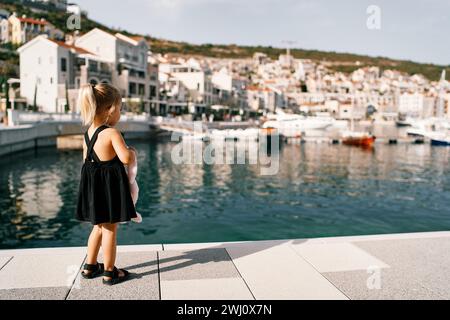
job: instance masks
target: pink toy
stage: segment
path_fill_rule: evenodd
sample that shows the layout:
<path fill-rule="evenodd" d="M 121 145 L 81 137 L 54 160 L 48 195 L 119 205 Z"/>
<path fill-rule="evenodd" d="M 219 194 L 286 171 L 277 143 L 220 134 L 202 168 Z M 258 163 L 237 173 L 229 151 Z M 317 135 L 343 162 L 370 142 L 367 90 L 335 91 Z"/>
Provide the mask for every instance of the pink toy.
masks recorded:
<path fill-rule="evenodd" d="M 130 191 L 133 201 L 135 205 L 138 199 L 139 189 L 136 179 L 138 169 L 136 152 L 133 151 L 134 156 L 133 159 L 126 168 L 126 169 L 128 176 L 130 187 Z M 132 221 L 137 223 L 141 223 L 142 221 L 142 215 L 137 212 L 136 211 L 137 216 L 136 218 L 132 218 Z"/>

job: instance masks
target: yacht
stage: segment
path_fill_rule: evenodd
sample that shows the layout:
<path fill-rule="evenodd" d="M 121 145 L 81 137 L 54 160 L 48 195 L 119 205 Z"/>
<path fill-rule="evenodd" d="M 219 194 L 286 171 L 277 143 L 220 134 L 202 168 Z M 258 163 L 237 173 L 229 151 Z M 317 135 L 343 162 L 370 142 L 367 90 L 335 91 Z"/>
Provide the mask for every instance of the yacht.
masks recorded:
<path fill-rule="evenodd" d="M 261 127 L 265 129 L 269 128 L 273 128 L 277 129 L 279 133 L 286 137 L 300 137 L 305 131 L 310 130 L 322 130 L 334 125 L 335 119 L 329 116 L 307 116 L 296 114 L 288 114 L 278 110 L 276 114 L 271 114 L 267 116 L 268 120 Z"/>

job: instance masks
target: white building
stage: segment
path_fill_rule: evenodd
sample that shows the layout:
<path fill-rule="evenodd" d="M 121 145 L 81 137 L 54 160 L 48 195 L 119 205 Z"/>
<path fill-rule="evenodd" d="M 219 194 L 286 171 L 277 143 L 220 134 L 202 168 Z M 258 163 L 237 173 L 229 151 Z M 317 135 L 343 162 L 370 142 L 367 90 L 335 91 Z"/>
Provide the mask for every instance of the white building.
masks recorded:
<path fill-rule="evenodd" d="M 215 103 L 215 99 L 213 97 L 213 86 L 211 76 L 206 73 L 195 65 L 194 64 L 172 65 L 160 65 L 161 71 L 165 72 L 170 75 L 170 77 L 180 81 L 189 91 L 190 100 L 195 103 L 209 105 L 209 106 Z"/>
<path fill-rule="evenodd" d="M 61 40 L 64 38 L 64 33 L 60 30 L 56 28 L 49 22 L 42 18 L 38 19 L 30 18 L 25 15 L 19 16 L 14 13 L 6 19 L 1 20 L 0 25 L 0 34 L 2 43 L 8 43 L 10 42 L 16 45 L 20 45 L 29 41 L 39 35 L 45 34 L 51 38 Z"/>
<path fill-rule="evenodd" d="M 82 12 L 81 8 L 78 4 L 72 3 L 68 3 L 67 6 L 67 10 L 66 8 L 67 13 L 69 13 L 74 14 L 80 16 Z"/>
<path fill-rule="evenodd" d="M 75 109 L 77 90 L 83 84 L 95 81 L 98 82 L 111 82 L 112 78 L 112 64 L 84 49 L 75 46 L 49 39 L 44 35 L 35 38 L 19 48 L 18 51 L 20 55 L 20 93 L 22 97 L 26 98 L 28 105 L 36 105 L 42 112 L 63 112 L 67 102 L 73 111 L 80 111 Z"/>
<path fill-rule="evenodd" d="M 264 88 L 252 86 L 246 87 L 247 95 L 247 103 L 250 109 L 254 111 L 263 111 L 274 112 L 277 106 L 277 94 L 272 90 L 266 87 Z"/>
<path fill-rule="evenodd" d="M 398 112 L 406 114 L 412 116 L 419 117 L 423 114 L 424 106 L 424 98 L 423 94 L 417 93 L 404 93 L 399 95 L 398 100 Z"/>
<path fill-rule="evenodd" d="M 97 28 L 96 28 L 74 40 L 76 46 L 87 50 L 93 53 L 100 58 L 113 64 L 114 68 L 117 72 L 113 72 L 112 84 L 119 88 L 123 96 L 127 98 L 127 102 L 134 102 L 143 104 L 148 112 L 152 102 L 149 98 L 151 89 L 151 85 L 148 60 L 149 58 L 149 46 L 146 40 L 142 37 L 131 37 L 118 33 L 114 35 Z"/>
<path fill-rule="evenodd" d="M 232 76 L 228 70 L 227 68 L 221 68 L 218 72 L 214 72 L 212 76 L 212 82 L 215 87 L 220 90 L 231 92 L 233 88 L 233 80 Z"/>
<path fill-rule="evenodd" d="M 286 68 L 290 69 L 294 67 L 294 63 L 295 61 L 292 55 L 288 54 L 283 54 L 279 55 L 278 63 L 280 64 L 282 68 Z"/>
<path fill-rule="evenodd" d="M 7 18 L 3 19 L 1 19 L 0 24 L 0 43 L 7 43 L 11 42 L 12 35 L 11 26 Z"/>

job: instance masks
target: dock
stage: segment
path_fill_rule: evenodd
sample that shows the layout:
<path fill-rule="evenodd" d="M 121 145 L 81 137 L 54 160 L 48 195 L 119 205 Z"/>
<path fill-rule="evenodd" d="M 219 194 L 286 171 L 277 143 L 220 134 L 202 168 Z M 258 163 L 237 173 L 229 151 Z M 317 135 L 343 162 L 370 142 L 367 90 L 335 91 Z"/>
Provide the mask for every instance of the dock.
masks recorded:
<path fill-rule="evenodd" d="M 86 247 L 77 247 L 9 250 L 0 250 L 0 299 L 41 300 L 45 299 L 56 300 L 100 299 L 189 300 L 211 299 L 230 300 L 297 299 L 301 300 L 318 299 L 332 300 L 419 299 L 450 299 L 450 231 L 435 232 L 323 238 L 212 243 L 160 244 L 119 246 L 117 266 L 132 271 L 131 280 L 110 287 L 103 285 L 100 277 L 89 280 L 80 277 L 80 270 L 86 258 Z"/>

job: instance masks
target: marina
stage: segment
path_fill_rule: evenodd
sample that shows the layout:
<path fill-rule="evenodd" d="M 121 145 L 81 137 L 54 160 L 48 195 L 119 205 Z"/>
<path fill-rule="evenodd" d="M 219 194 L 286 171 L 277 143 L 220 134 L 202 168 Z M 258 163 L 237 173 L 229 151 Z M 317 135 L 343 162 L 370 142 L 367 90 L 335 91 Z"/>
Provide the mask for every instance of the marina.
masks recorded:
<path fill-rule="evenodd" d="M 249 150 L 247 144 L 230 141 L 225 145 L 234 147 L 235 159 L 228 163 L 224 159 L 222 163 L 173 163 L 172 159 L 174 147 L 179 146 L 178 142 L 148 141 L 140 139 L 128 141 L 138 149 L 140 198 L 137 209 L 143 216 L 143 224 L 128 224 L 123 226 L 119 235 L 119 244 L 151 244 L 163 240 L 167 243 L 218 241 L 256 240 L 424 231 L 435 231 L 450 228 L 448 213 L 450 174 L 448 163 L 450 148 L 422 144 L 377 142 L 372 149 L 357 148 L 341 144 L 298 142 L 281 143 L 279 151 L 271 154 L 271 158 L 278 168 L 276 175 L 261 175 L 261 170 L 267 165 L 261 162 L 251 162 L 247 155 L 240 165 L 237 161 L 240 148 Z M 2 249 L 83 245 L 90 226 L 77 223 L 73 217 L 78 179 L 82 161 L 81 149 L 58 149 L 53 145 L 6 155 L 0 159 L 0 229 Z M 195 144 L 203 152 L 209 146 L 208 141 Z"/>

